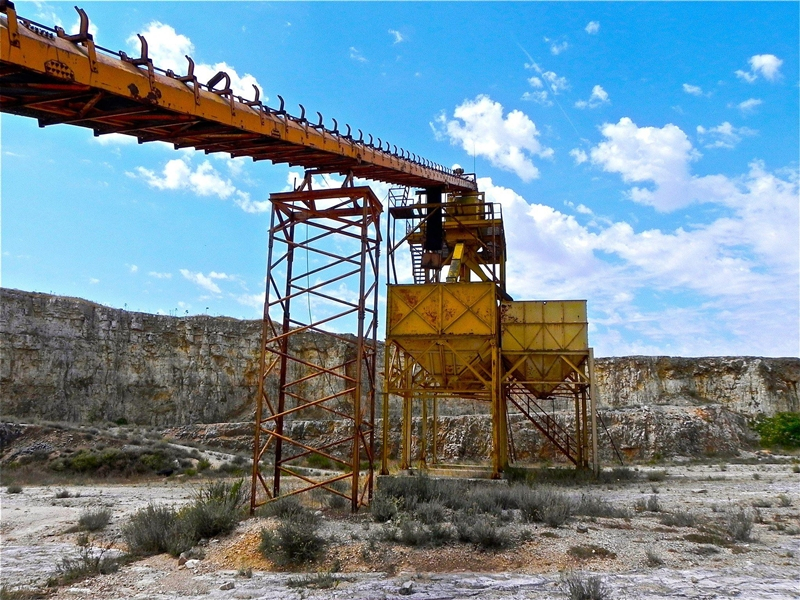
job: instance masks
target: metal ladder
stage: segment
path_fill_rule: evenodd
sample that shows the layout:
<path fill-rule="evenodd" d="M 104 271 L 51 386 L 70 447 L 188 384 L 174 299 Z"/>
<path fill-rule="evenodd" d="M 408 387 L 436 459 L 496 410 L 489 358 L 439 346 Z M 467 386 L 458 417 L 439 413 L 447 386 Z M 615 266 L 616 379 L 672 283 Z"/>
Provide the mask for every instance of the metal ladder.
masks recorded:
<path fill-rule="evenodd" d="M 415 284 L 422 284 L 426 283 L 425 279 L 425 270 L 422 266 L 422 258 L 423 252 L 421 244 L 409 244 L 412 261 L 412 269 L 414 281 Z"/>
<path fill-rule="evenodd" d="M 574 464 L 577 465 L 578 450 L 575 438 L 561 425 L 537 402 L 537 398 L 530 393 L 526 388 L 517 383 L 512 383 L 507 389 L 507 398 L 550 442 Z"/>

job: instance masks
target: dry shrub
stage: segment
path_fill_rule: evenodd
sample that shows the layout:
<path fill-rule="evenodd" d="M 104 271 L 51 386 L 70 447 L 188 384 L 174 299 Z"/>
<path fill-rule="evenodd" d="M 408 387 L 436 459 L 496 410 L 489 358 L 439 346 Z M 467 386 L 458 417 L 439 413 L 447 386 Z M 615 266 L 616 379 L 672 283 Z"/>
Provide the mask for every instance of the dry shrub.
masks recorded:
<path fill-rule="evenodd" d="M 111 510 L 107 508 L 101 508 L 99 509 L 90 509 L 83 512 L 80 516 L 78 522 L 79 529 L 86 531 L 98 531 L 104 529 L 109 522 L 112 514 Z"/>
<path fill-rule="evenodd" d="M 609 600 L 611 597 L 611 590 L 607 587 L 599 576 L 588 576 L 581 573 L 571 572 L 562 576 L 562 585 L 570 600 Z"/>
<path fill-rule="evenodd" d="M 320 521 L 318 516 L 309 510 L 306 509 L 281 518 L 275 531 L 261 529 L 261 541 L 259 549 L 262 554 L 280 566 L 291 566 L 316 561 L 324 555 L 326 544 L 326 540 L 318 534 L 318 530 Z"/>

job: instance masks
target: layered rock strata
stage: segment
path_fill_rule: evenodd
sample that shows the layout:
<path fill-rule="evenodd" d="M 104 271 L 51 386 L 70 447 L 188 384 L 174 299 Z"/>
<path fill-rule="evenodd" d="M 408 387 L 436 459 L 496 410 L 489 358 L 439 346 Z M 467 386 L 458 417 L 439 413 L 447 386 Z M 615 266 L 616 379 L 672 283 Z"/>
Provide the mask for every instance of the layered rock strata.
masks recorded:
<path fill-rule="evenodd" d="M 174 317 L 125 311 L 74 298 L 4 289 L 0 291 L 0 398 L 2 415 L 14 419 L 39 419 L 84 422 L 121 421 L 164 428 L 207 423 L 250 422 L 257 388 L 260 322 L 208 316 Z M 628 457 L 725 452 L 752 439 L 746 420 L 783 411 L 799 411 L 800 359 L 743 357 L 687 358 L 633 356 L 597 359 L 597 374 L 600 404 L 609 431 Z M 472 403 L 444 405 L 440 447 L 452 459 L 482 456 L 489 437 L 485 407 Z M 348 347 L 325 336 L 310 333 L 294 336 L 294 353 L 327 365 L 341 364 Z M 512 432 L 519 452 L 544 459 L 550 452 L 531 427 L 517 416 L 512 419 Z M 307 383 L 306 397 L 330 395 L 330 383 L 319 377 Z M 304 420 L 293 427 L 333 429 L 338 425 Z M 273 377 L 268 380 L 268 390 L 273 392 L 278 381 Z M 322 419 L 325 414 L 304 414 L 305 419 Z"/>

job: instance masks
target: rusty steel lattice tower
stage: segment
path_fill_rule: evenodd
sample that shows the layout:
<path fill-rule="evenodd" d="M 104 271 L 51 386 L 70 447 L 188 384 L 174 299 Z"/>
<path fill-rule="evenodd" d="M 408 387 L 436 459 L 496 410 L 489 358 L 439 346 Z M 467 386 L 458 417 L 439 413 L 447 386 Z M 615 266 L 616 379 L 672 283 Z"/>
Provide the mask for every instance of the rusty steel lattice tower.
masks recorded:
<path fill-rule="evenodd" d="M 349 500 L 352 511 L 367 503 L 372 494 L 377 342 L 377 316 L 381 204 L 369 187 L 353 187 L 347 179 L 345 187 L 314 191 L 309 174 L 297 191 L 270 195 L 272 206 L 256 420 L 251 503 L 252 508 L 285 494 L 294 494 L 320 488 Z M 305 442 L 292 425 L 297 421 L 324 418 L 338 418 L 337 428 L 321 442 Z M 304 469 L 298 462 L 307 462 L 314 457 L 339 468 L 338 472 Z M 345 348 L 331 362 L 323 353 L 333 342 Z M 281 489 L 284 478 L 291 477 L 292 489 Z M 274 374 L 278 381 L 270 388 L 270 376 Z M 356 335 L 345 335 L 337 331 L 354 330 Z M 311 336 L 313 348 L 303 346 Z"/>

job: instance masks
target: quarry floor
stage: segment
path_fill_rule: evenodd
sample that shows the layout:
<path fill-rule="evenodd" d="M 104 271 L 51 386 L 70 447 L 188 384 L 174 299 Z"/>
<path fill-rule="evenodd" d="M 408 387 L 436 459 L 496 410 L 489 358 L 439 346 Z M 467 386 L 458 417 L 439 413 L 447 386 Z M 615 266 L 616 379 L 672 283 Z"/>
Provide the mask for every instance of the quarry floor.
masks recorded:
<path fill-rule="evenodd" d="M 481 551 L 461 543 L 433 549 L 412 548 L 383 542 L 367 550 L 370 531 L 379 526 L 366 514 L 324 513 L 324 534 L 333 541 L 324 562 L 309 568 L 310 572 L 330 570 L 337 563 L 336 586 L 328 590 L 296 585 L 300 574 L 281 572 L 258 553 L 259 531 L 270 519 L 256 518 L 243 521 L 232 535 L 207 542 L 204 559 L 184 565 L 165 554 L 126 564 L 116 573 L 99 576 L 51 591 L 51 598 L 120 599 L 247 599 L 344 598 L 358 600 L 406 597 L 431 600 L 466 598 L 509 599 L 568 598 L 561 581 L 562 572 L 573 570 L 600 575 L 614 599 L 697 598 L 781 599 L 800 598 L 800 473 L 788 462 L 780 464 L 697 464 L 640 466 L 641 481 L 609 486 L 565 488 L 570 493 L 592 492 L 615 505 L 632 509 L 631 519 L 577 517 L 556 530 L 539 524 L 527 526 L 526 540 L 505 551 Z M 182 482 L 172 479 L 125 485 L 104 484 L 25 486 L 21 493 L 0 492 L 0 571 L 4 588 L 42 588 L 63 557 L 76 551 L 77 533 L 68 532 L 86 508 L 107 507 L 113 511 L 111 523 L 92 543 L 123 548 L 119 529 L 131 514 L 151 502 L 179 505 L 190 499 L 200 480 Z M 714 546 L 685 539 L 695 529 L 665 526 L 658 521 L 660 513 L 632 511 L 637 501 L 655 496 L 664 511 L 687 511 L 713 519 L 734 507 L 746 507 L 757 515 L 752 541 L 728 546 Z M 573 559 L 567 551 L 577 545 L 602 547 L 612 553 L 606 558 Z M 667 470 L 664 481 L 647 481 L 647 472 Z M 663 566 L 649 566 L 647 552 L 663 559 Z M 55 498 L 61 488 L 69 491 L 73 497 Z"/>

